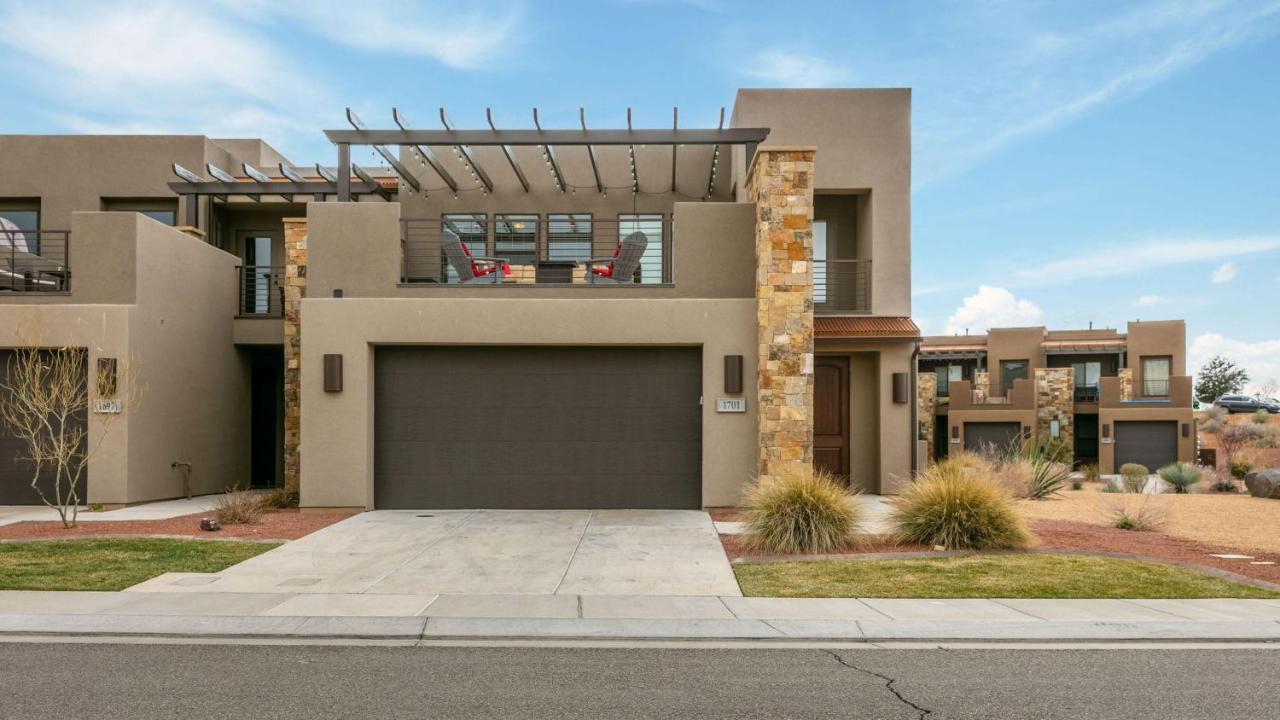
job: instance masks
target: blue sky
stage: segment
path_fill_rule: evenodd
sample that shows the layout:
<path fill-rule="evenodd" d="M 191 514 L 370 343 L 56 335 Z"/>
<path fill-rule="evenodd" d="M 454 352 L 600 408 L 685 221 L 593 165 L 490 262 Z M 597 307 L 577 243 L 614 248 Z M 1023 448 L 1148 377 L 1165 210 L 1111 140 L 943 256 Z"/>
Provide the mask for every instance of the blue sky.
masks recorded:
<path fill-rule="evenodd" d="M 1259 382 L 1280 374 L 1280 0 L 1169 2 L 1005 2 L 1000 0 L 834 3 L 625 0 L 586 2 L 363 3 L 230 0 L 183 3 L 0 2 L 0 132 L 175 132 L 264 137 L 299 164 L 333 157 L 319 130 L 342 125 L 342 108 L 351 104 L 367 121 L 388 124 L 392 105 L 425 127 L 443 104 L 459 126 L 482 126 L 487 105 L 501 126 L 529 126 L 535 104 L 547 125 L 573 126 L 581 105 L 595 126 L 622 125 L 629 105 L 642 125 L 665 125 L 678 104 L 683 124 L 711 125 L 738 86 L 906 86 L 914 88 L 913 240 L 915 316 L 928 333 L 979 331 L 990 324 L 1122 325 L 1129 319 L 1187 318 L 1193 364 L 1221 351 L 1245 364 Z"/>

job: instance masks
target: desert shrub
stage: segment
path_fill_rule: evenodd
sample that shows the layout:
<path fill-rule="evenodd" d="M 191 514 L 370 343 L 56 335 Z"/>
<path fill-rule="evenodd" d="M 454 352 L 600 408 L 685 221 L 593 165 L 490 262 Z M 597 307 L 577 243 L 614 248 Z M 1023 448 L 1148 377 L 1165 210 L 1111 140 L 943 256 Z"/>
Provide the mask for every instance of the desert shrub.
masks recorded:
<path fill-rule="evenodd" d="M 1225 421 L 1229 414 L 1229 412 L 1226 408 L 1216 405 L 1210 405 L 1204 412 L 1207 419 L 1214 420 Z"/>
<path fill-rule="evenodd" d="M 995 549 L 1024 547 L 1029 541 L 1029 535 L 1008 491 L 992 477 L 974 471 L 972 465 L 963 462 L 955 463 L 948 460 L 928 468 L 894 500 L 891 519 L 901 540 L 908 543 L 944 547 L 950 549 Z"/>
<path fill-rule="evenodd" d="M 1030 467 L 1030 475 L 1026 487 L 1026 498 L 1041 500 L 1058 494 L 1071 476 L 1071 464 L 1066 461 L 1070 456 L 1060 441 L 1056 443 L 1038 444 L 1032 448 L 1027 459 Z"/>
<path fill-rule="evenodd" d="M 1093 463 L 1082 466 L 1081 470 L 1084 474 L 1086 480 L 1092 482 L 1096 482 L 1100 480 L 1101 476 L 1099 467 L 1096 463 Z"/>
<path fill-rule="evenodd" d="M 246 490 L 231 488 L 217 501 L 213 511 L 215 517 L 221 525 L 247 524 L 254 522 L 264 509 L 264 499 L 262 495 Z"/>
<path fill-rule="evenodd" d="M 282 487 L 273 490 L 264 496 L 264 504 L 270 507 L 279 509 L 296 508 L 299 504 L 299 498 L 298 493 L 289 491 Z"/>
<path fill-rule="evenodd" d="M 1150 473 L 1149 469 L 1140 464 L 1134 463 L 1124 463 L 1120 469 L 1121 480 L 1125 492 L 1134 493 L 1140 493 L 1144 491 L 1149 479 Z"/>
<path fill-rule="evenodd" d="M 1200 469 L 1202 479 L 1206 482 L 1207 487 L 1214 492 L 1227 492 L 1232 493 L 1237 492 L 1239 488 L 1231 476 L 1220 472 L 1216 468 L 1202 467 Z"/>
<path fill-rule="evenodd" d="M 1214 434 L 1221 432 L 1226 425 L 1226 421 L 1221 418 L 1209 418 L 1199 425 L 1201 430 L 1207 433 Z"/>
<path fill-rule="evenodd" d="M 806 469 L 789 471 L 779 476 L 758 481 L 747 491 L 744 518 L 748 532 L 747 539 L 753 548 L 773 553 L 828 552 L 844 548 L 862 521 L 862 511 L 853 494 L 826 473 Z"/>
<path fill-rule="evenodd" d="M 1151 495 L 1145 495 L 1140 498 L 1117 498 L 1108 505 L 1107 510 L 1111 526 L 1119 529 L 1139 531 L 1151 531 L 1159 529 L 1163 525 L 1165 518 L 1165 514 L 1162 508 L 1154 502 Z"/>
<path fill-rule="evenodd" d="M 1270 425 L 1270 413 L 1264 409 L 1259 409 L 1252 414 L 1251 419 L 1254 424 L 1261 425 Z"/>
<path fill-rule="evenodd" d="M 1201 473 L 1195 465 L 1179 462 L 1175 462 L 1159 469 L 1158 474 L 1162 480 L 1172 486 L 1174 494 L 1186 494 L 1201 478 Z"/>
<path fill-rule="evenodd" d="M 1252 465 L 1245 461 L 1241 460 L 1232 462 L 1230 468 L 1230 474 L 1236 479 L 1242 480 L 1253 470 Z"/>

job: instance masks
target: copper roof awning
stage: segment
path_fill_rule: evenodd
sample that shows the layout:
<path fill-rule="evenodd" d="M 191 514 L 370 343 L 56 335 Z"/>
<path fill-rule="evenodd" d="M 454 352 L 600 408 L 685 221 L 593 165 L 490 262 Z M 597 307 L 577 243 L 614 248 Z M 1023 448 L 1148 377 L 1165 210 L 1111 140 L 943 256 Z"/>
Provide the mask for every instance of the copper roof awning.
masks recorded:
<path fill-rule="evenodd" d="M 816 338 L 820 339 L 897 340 L 919 340 L 922 332 L 909 317 L 840 317 L 816 316 L 814 320 Z"/>
<path fill-rule="evenodd" d="M 982 344 L 968 344 L 962 345 L 957 344 L 953 345 L 926 345 L 921 347 L 921 355 L 940 355 L 944 354 L 948 355 L 963 354 L 983 354 L 987 352 L 987 346 Z"/>
<path fill-rule="evenodd" d="M 1045 352 L 1122 352 L 1126 350 L 1126 341 L 1122 339 L 1107 339 L 1103 340 L 1074 340 L 1046 341 L 1041 344 Z"/>

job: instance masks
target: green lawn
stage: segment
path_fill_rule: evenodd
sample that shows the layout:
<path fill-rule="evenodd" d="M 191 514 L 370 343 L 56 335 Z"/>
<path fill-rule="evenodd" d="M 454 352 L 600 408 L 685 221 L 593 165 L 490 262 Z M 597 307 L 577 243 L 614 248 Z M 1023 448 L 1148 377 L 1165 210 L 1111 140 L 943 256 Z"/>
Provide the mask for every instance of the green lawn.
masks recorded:
<path fill-rule="evenodd" d="M 0 544 L 0 590 L 118 591 L 167 572 L 216 572 L 276 547 L 277 544 L 221 541 L 177 540 L 150 538 L 122 538 L 116 539 L 40 541 Z"/>
<path fill-rule="evenodd" d="M 1227 580 L 1192 570 L 1157 563 L 1079 555 L 1028 554 L 1024 555 L 973 556 L 893 560 L 849 560 L 743 564 L 733 566 L 742 590 L 746 596 L 778 597 L 963 598 L 1278 598 L 1280 593 Z"/>

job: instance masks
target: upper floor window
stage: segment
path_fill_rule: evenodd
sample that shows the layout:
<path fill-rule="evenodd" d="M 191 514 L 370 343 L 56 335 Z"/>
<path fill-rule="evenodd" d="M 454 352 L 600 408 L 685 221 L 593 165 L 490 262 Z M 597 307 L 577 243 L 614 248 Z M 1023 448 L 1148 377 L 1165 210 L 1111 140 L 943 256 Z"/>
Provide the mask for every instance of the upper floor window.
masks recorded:
<path fill-rule="evenodd" d="M 828 272 L 827 261 L 827 221 L 815 219 L 812 226 L 814 271 L 814 302 L 819 304 L 827 302 Z M 940 373 L 940 392 L 942 387 Z"/>
<path fill-rule="evenodd" d="M 535 214 L 498 214 L 494 216 L 495 256 L 505 259 L 513 265 L 532 265 L 538 260 L 538 230 L 539 216 Z"/>
<path fill-rule="evenodd" d="M 937 379 L 937 397 L 949 397 L 949 386 L 951 382 L 959 381 L 963 379 L 963 367 L 960 365 L 951 365 L 947 366 L 941 366 L 936 369 Z"/>
<path fill-rule="evenodd" d="M 1086 387 L 1097 387 L 1101 373 L 1101 362 L 1095 361 L 1071 363 L 1074 370 L 1074 384 L 1077 388 Z"/>
<path fill-rule="evenodd" d="M 637 231 L 644 233 L 648 241 L 637 272 L 640 283 L 653 284 L 663 283 L 665 274 L 664 259 L 663 215 L 656 214 L 619 214 L 619 241 Z"/>
<path fill-rule="evenodd" d="M 1167 356 L 1161 357 L 1142 357 L 1142 373 L 1143 395 L 1147 397 L 1167 397 L 1169 393 L 1169 383 L 1171 372 L 1171 358 Z"/>
<path fill-rule="evenodd" d="M 1007 360 L 1001 362 L 1001 384 L 1003 395 L 1007 397 L 1015 380 L 1022 379 L 1027 379 L 1029 376 L 1029 361 L 1025 360 Z"/>
<path fill-rule="evenodd" d="M 575 213 L 553 214 L 547 215 L 547 259 L 553 261 L 584 261 L 592 258 L 593 246 L 593 223 L 591 214 Z"/>
<path fill-rule="evenodd" d="M 177 200 L 162 198 L 155 199 L 123 198 L 104 198 L 102 200 L 102 210 L 107 211 L 132 211 L 137 212 L 157 221 L 170 226 L 176 225 L 177 211 Z"/>
<path fill-rule="evenodd" d="M 40 227 L 40 209 L 39 200 L 9 199 L 0 198 L 0 248 L 35 253 L 39 252 L 38 241 L 38 231 Z"/>

